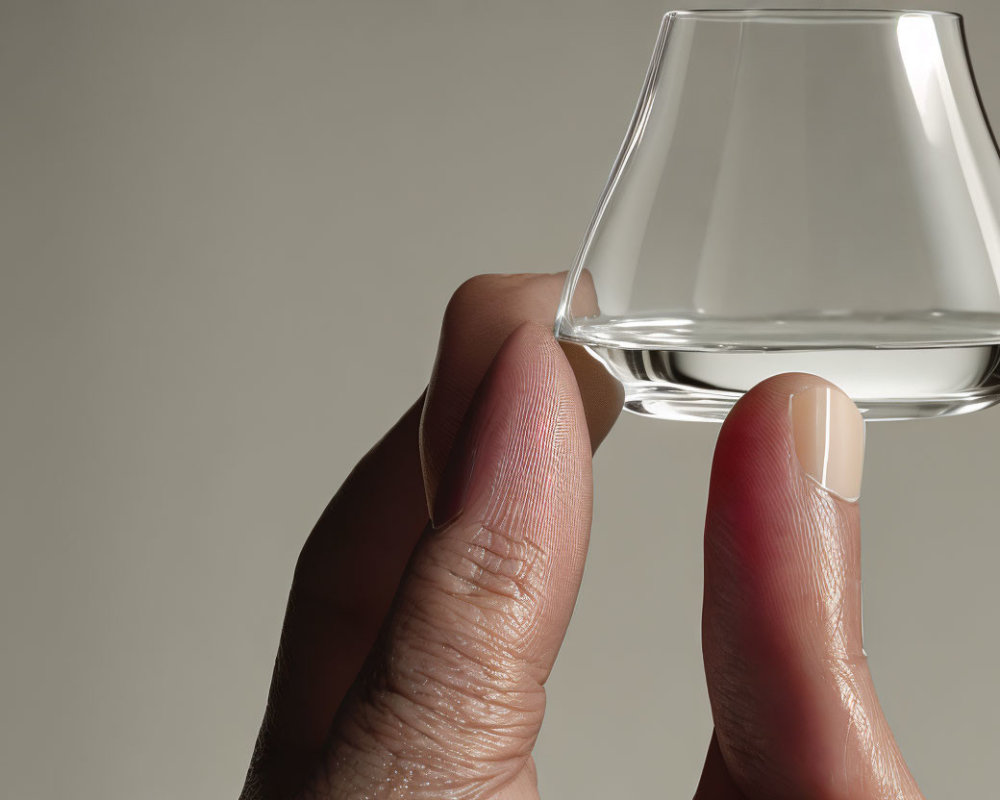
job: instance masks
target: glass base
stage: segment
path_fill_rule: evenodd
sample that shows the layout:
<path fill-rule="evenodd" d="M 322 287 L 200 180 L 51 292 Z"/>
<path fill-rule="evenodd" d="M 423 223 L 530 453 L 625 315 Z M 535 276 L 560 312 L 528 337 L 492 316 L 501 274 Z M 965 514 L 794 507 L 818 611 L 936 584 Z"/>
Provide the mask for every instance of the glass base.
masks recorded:
<path fill-rule="evenodd" d="M 624 410 L 638 415 L 667 420 L 684 421 L 723 422 L 731 409 L 743 394 L 739 393 L 728 397 L 692 390 L 687 391 L 665 392 L 649 397 L 632 397 L 626 400 Z M 915 400 L 901 400 L 895 403 L 867 402 L 862 399 L 855 399 L 866 421 L 897 421 L 961 415 L 976 412 L 1000 403 L 1000 392 L 987 397 L 929 401 L 925 399 Z"/>
<path fill-rule="evenodd" d="M 803 372 L 819 375 L 847 391 L 868 420 L 901 420 L 967 414 L 1000 403 L 1000 344 L 983 344 L 978 346 L 899 349 L 850 348 L 846 349 L 729 351 L 721 350 L 640 350 L 589 346 L 585 348 L 624 386 L 626 411 L 663 419 L 721 421 L 745 392 L 768 377 L 787 372 Z"/>

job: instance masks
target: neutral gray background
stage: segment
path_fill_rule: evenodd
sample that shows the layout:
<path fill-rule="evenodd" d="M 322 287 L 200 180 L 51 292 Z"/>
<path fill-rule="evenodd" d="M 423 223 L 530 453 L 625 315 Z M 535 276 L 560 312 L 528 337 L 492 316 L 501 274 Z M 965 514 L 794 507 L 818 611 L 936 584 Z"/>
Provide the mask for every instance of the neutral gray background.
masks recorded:
<path fill-rule="evenodd" d="M 0 2 L 0 721 L 0 793 L 10 798 L 220 798 L 238 794 L 263 706 L 294 558 L 316 517 L 355 461 L 421 391 L 432 362 L 440 313 L 453 287 L 475 272 L 562 270 L 572 260 L 628 120 L 665 5 L 641 0 L 238 2 L 4 2 Z M 694 790 L 711 727 L 700 662 L 701 527 L 715 426 L 644 421 L 624 418 L 597 458 L 594 543 L 576 616 L 550 685 L 550 705 L 536 756 L 546 798 L 686 797 Z M 993 792 L 1000 745 L 996 592 L 999 549 L 995 517 L 1000 411 L 965 418 L 871 427 L 864 501 L 867 647 L 882 700 L 911 766 L 929 797 L 983 797 Z M 967 14 L 971 50 L 987 108 L 1000 121 L 1000 3 L 970 0 L 949 6 Z"/>

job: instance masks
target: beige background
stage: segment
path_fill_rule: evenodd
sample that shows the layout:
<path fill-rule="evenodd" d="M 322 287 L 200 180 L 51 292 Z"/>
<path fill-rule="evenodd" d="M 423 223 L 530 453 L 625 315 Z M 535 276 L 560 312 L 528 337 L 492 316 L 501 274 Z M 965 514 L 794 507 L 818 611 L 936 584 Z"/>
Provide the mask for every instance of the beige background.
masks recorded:
<path fill-rule="evenodd" d="M 217 798 L 237 795 L 262 710 L 294 558 L 313 521 L 355 461 L 421 390 L 432 362 L 439 316 L 453 286 L 478 271 L 557 271 L 572 260 L 634 103 L 664 5 L 638 0 L 239 2 L 2 2 L 0 6 L 0 763 L 1 795 L 13 798 Z M 686 797 L 693 791 L 711 728 L 699 653 L 701 527 L 715 426 L 644 421 L 625 417 L 599 455 L 592 553 L 576 616 L 550 686 L 550 706 L 537 754 L 546 798 Z M 931 797 L 984 797 L 995 791 L 996 754 L 1000 750 L 996 578 L 1000 555 L 995 516 L 1000 410 L 962 419 L 871 427 L 864 503 L 867 645 L 882 699 L 914 772 Z M 967 13 L 971 46 L 986 105 L 1000 121 L 1000 3 L 956 0 L 950 7 Z"/>

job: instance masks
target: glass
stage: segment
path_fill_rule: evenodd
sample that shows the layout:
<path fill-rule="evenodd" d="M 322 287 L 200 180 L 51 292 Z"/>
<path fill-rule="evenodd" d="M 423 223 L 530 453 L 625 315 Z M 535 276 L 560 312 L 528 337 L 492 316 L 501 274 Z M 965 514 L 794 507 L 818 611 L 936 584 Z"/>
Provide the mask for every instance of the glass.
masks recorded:
<path fill-rule="evenodd" d="M 556 322 L 556 337 L 586 349 L 623 385 L 627 410 L 660 418 L 721 420 L 741 394 L 766 377 L 791 370 L 819 374 L 844 388 L 869 419 L 900 419 L 966 413 L 1000 403 L 1000 157 L 971 72 L 961 16 L 940 11 L 674 11 L 665 15 L 632 122 L 564 292 Z"/>

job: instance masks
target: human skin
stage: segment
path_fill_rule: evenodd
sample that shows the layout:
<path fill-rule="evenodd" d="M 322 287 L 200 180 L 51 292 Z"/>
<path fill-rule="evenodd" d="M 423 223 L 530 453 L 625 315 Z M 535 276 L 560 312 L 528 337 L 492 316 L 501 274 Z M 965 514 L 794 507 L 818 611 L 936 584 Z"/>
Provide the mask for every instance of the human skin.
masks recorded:
<path fill-rule="evenodd" d="M 439 351 L 427 390 L 356 467 L 317 523 L 297 563 L 267 707 L 242 796 L 243 800 L 343 798 L 481 798 L 528 800 L 538 797 L 532 750 L 543 719 L 546 681 L 568 625 L 581 579 L 591 523 L 591 457 L 622 409 L 620 388 L 576 351 L 561 349 L 549 333 L 564 275 L 474 277 L 455 293 L 445 313 Z M 696 799 L 908 800 L 921 797 L 888 727 L 874 691 L 861 643 L 859 510 L 854 491 L 859 480 L 864 427 L 841 392 L 815 376 L 797 374 L 774 377 L 746 394 L 723 425 L 716 448 L 706 520 L 703 649 L 714 727 Z M 839 416 L 816 412 L 816 398 L 833 398 Z M 814 468 L 824 441 L 832 454 L 829 471 Z M 813 431 L 824 417 L 832 436 Z"/>

